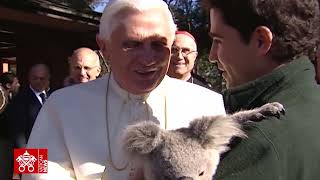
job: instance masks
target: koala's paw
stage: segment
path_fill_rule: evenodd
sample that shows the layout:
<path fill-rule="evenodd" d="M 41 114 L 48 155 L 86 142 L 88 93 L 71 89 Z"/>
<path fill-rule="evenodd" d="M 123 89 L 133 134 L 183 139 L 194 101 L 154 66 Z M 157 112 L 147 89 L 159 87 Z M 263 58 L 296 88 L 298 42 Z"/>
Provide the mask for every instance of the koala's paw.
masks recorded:
<path fill-rule="evenodd" d="M 268 116 L 274 116 L 278 118 L 279 119 L 281 114 L 285 115 L 285 109 L 283 105 L 277 102 L 272 102 L 274 103 L 268 103 L 264 105 L 259 108 L 255 109 L 257 110 L 257 114 L 256 115 L 259 120 L 266 118 Z"/>
<path fill-rule="evenodd" d="M 281 114 L 285 114 L 285 110 L 282 104 L 281 104 L 277 102 L 272 102 L 274 103 L 268 103 L 258 108 L 252 109 L 253 110 L 248 110 L 240 111 L 229 116 L 231 118 L 236 121 L 240 123 L 253 122 L 251 121 L 257 122 L 262 120 L 269 116 L 274 116 L 278 118 L 279 119 Z"/>

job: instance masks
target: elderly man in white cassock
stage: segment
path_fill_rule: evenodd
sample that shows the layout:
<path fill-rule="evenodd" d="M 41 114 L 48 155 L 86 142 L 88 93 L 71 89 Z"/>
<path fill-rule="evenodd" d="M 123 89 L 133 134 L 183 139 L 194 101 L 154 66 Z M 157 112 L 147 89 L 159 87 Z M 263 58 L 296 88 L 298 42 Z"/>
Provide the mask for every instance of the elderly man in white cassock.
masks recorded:
<path fill-rule="evenodd" d="M 192 119 L 206 115 L 212 115 L 225 114 L 222 96 L 214 92 L 199 86 L 165 76 L 168 68 L 172 45 L 175 35 L 176 27 L 171 14 L 166 3 L 161 0 L 115 0 L 108 4 L 102 16 L 97 42 L 105 58 L 109 60 L 112 69 L 111 73 L 90 82 L 61 89 L 52 94 L 42 109 L 36 121 L 28 143 L 28 148 L 48 148 L 49 164 L 48 174 L 22 176 L 26 179 L 69 179 L 88 180 L 95 179 L 122 180 L 133 179 L 138 173 L 138 168 L 125 157 L 121 149 L 122 130 L 131 124 L 146 120 L 156 122 L 164 129 L 174 129 L 187 126 Z"/>

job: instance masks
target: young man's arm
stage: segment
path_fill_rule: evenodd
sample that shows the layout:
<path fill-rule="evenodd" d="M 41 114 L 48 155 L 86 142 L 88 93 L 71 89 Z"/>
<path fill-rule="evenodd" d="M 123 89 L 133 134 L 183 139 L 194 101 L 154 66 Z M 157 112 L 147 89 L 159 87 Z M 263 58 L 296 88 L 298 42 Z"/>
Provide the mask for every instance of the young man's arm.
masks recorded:
<path fill-rule="evenodd" d="M 249 138 L 242 139 L 240 143 L 232 147 L 231 151 L 226 154 L 219 165 L 216 175 L 214 178 L 216 180 L 284 180 L 281 176 L 280 162 L 279 155 L 275 147 L 270 139 L 265 135 L 263 131 L 257 127 L 252 127 L 251 131 L 247 134 Z"/>

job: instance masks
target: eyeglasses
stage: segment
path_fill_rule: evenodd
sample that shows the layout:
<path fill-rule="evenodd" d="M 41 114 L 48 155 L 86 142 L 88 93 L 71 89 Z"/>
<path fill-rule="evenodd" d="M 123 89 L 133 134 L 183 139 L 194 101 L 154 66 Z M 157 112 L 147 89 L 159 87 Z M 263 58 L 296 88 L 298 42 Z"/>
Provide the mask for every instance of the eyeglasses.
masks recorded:
<path fill-rule="evenodd" d="M 181 48 L 174 46 L 172 46 L 171 51 L 171 55 L 175 55 L 175 56 L 179 55 L 180 51 L 181 53 L 184 58 L 189 57 L 187 56 L 193 53 L 196 53 L 197 51 L 186 49 L 188 48 Z"/>

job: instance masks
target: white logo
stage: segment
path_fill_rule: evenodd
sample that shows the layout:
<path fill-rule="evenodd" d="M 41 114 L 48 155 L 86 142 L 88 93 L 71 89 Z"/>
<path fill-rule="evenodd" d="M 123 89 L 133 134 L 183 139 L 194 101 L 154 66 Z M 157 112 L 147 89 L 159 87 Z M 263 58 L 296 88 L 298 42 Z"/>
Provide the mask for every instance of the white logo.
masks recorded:
<path fill-rule="evenodd" d="M 25 166 L 28 166 L 28 170 L 29 172 L 33 172 L 34 170 L 34 166 L 33 166 L 35 161 L 36 161 L 38 160 L 34 157 L 36 156 L 30 155 L 27 151 L 27 149 L 24 154 L 19 156 L 18 157 L 16 160 L 19 164 L 19 168 L 18 168 L 20 172 L 24 172 L 25 170 Z"/>

